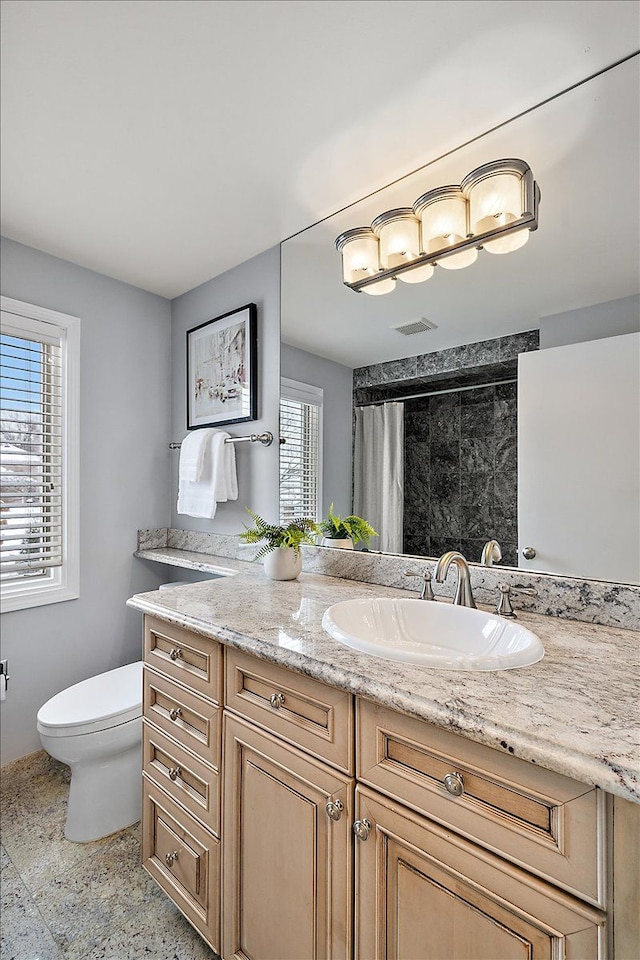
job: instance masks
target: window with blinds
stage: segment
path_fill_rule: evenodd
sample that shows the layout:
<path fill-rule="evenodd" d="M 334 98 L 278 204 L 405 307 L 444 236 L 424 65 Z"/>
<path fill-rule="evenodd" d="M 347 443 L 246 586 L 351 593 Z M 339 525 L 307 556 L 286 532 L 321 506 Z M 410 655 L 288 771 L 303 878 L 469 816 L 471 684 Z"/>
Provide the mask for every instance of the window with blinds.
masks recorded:
<path fill-rule="evenodd" d="M 280 523 L 285 524 L 297 516 L 318 520 L 321 500 L 321 451 L 323 390 L 318 388 L 282 377 L 280 408 L 280 436 L 285 440 L 280 449 Z"/>
<path fill-rule="evenodd" d="M 61 353 L 60 344 L 2 334 L 0 340 L 0 375 L 2 386 L 0 421 L 1 464 L 0 469 L 0 574 L 1 580 L 43 576 L 49 567 L 62 565 L 62 492 L 61 455 L 62 433 L 61 382 Z"/>
<path fill-rule="evenodd" d="M 75 525 L 69 514 L 72 506 L 68 493 L 70 457 L 65 454 L 68 437 L 67 413 L 68 409 L 67 382 L 69 350 L 67 325 L 6 310 L 4 297 L 0 333 L 0 579 L 4 609 L 13 609 L 77 596 L 77 592 L 69 591 L 68 572 L 61 569 L 70 561 L 69 550 L 71 543 L 69 524 Z M 62 316 L 40 308 L 32 308 L 31 312 Z M 34 601 L 34 593 L 42 589 L 44 593 Z M 61 588 L 64 595 L 53 595 Z M 78 318 L 62 318 L 73 322 Z"/>

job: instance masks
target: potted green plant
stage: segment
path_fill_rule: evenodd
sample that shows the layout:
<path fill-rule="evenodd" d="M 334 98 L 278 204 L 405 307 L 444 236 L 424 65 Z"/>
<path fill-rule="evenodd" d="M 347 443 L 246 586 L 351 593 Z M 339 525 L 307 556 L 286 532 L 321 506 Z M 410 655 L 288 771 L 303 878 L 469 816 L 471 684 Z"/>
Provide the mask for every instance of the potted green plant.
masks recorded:
<path fill-rule="evenodd" d="M 320 531 L 315 521 L 308 518 L 295 518 L 286 525 L 275 525 L 267 523 L 264 519 L 247 508 L 248 512 L 254 521 L 254 527 L 247 527 L 239 536 L 240 540 L 245 543 L 257 543 L 263 540 L 266 541 L 256 555 L 255 560 L 263 560 L 265 573 L 270 578 L 276 580 L 295 580 L 301 572 L 302 562 L 300 547 L 303 543 L 312 544 Z"/>
<path fill-rule="evenodd" d="M 352 515 L 342 518 L 334 512 L 334 503 L 329 506 L 328 516 L 320 522 L 319 526 L 324 538 L 324 545 L 334 547 L 340 547 L 353 550 L 354 544 L 362 542 L 368 547 L 370 538 L 378 535 L 372 526 L 360 516 Z"/>

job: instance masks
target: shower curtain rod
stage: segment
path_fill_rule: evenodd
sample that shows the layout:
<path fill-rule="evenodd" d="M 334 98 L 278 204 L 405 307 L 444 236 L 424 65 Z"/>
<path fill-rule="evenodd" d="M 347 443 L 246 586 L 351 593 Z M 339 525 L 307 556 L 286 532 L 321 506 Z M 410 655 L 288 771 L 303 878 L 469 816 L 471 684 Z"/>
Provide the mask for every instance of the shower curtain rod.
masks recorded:
<path fill-rule="evenodd" d="M 354 404 L 355 408 L 359 408 L 395 402 L 401 403 L 407 400 L 422 398 L 458 392 L 463 392 L 486 387 L 504 385 L 517 383 L 517 378 L 513 378 L 486 383 L 432 391 L 421 392 L 394 399 L 379 400 Z"/>

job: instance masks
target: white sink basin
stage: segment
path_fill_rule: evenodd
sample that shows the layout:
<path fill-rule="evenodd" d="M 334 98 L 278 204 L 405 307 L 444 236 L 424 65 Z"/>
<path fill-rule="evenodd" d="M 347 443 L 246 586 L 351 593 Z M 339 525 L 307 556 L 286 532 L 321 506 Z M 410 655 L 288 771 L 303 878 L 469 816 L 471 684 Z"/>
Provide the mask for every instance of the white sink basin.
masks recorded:
<path fill-rule="evenodd" d="M 465 607 L 417 599 L 367 598 L 339 602 L 326 610 L 321 625 L 333 638 L 348 646 L 386 659 L 416 663 L 442 669 L 482 671 L 502 670 L 534 664 L 544 656 L 544 646 L 536 635 L 519 624 L 496 615 Z"/>

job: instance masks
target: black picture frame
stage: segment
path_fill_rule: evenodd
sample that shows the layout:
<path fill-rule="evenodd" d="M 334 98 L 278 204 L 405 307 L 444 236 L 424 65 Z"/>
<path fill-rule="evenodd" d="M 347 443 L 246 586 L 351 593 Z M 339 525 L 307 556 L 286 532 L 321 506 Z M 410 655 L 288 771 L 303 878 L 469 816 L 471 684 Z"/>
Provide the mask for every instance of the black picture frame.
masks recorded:
<path fill-rule="evenodd" d="M 257 305 L 250 303 L 205 322 L 187 331 L 186 336 L 187 378 L 187 430 L 257 420 Z"/>

